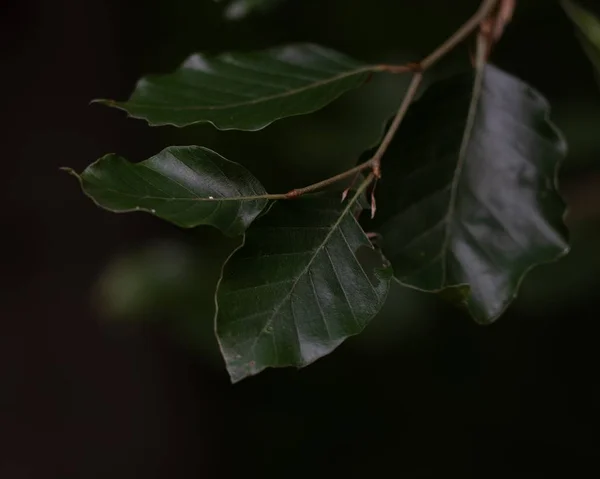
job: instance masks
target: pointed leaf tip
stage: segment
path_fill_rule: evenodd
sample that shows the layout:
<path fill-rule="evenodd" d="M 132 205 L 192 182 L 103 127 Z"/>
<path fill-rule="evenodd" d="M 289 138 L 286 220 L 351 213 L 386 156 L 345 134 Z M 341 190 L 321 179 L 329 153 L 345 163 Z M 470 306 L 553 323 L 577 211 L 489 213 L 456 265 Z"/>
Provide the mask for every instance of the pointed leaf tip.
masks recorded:
<path fill-rule="evenodd" d="M 187 228 L 203 225 L 213 225 L 225 234 L 231 236 L 242 234 L 267 205 L 266 192 L 258 180 L 239 164 L 229 161 L 211 150 L 195 146 L 172 146 L 149 159 L 135 165 L 114 154 L 107 155 L 92 164 L 80 175 L 74 174 L 79 178 L 83 191 L 99 206 L 113 212 L 145 211 L 179 226 Z"/>
<path fill-rule="evenodd" d="M 163 75 L 154 75 L 142 78 L 127 102 L 100 100 L 103 104 L 124 110 L 132 117 L 146 120 L 151 126 L 170 125 L 181 127 L 199 123 L 209 123 L 221 130 L 234 129 L 256 131 L 281 118 L 313 112 L 323 107 L 347 91 L 361 85 L 373 68 L 332 50 L 312 44 L 295 44 L 258 52 L 240 53 L 225 53 L 216 57 L 199 54 L 191 55 L 174 73 Z"/>

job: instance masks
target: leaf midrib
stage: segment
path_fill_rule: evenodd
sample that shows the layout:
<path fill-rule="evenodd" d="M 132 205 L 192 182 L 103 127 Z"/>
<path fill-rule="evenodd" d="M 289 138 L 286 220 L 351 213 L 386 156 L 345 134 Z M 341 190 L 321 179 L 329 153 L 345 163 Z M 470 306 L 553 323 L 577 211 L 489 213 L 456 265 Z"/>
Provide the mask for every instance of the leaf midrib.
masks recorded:
<path fill-rule="evenodd" d="M 309 273 L 312 265 L 319 253 L 325 249 L 327 244 L 335 232 L 340 226 L 346 216 L 350 211 L 364 190 L 368 186 L 365 182 L 364 188 L 359 188 L 355 195 L 349 202 L 338 218 L 331 226 L 330 230 L 319 245 L 315 249 L 313 254 L 302 271 L 298 274 L 289 290 L 273 311 L 263 327 L 257 335 L 250 348 L 253 352 L 259 340 L 271 325 L 282 307 L 290 298 L 301 278 Z M 356 221 L 353 216 L 353 220 Z"/>
<path fill-rule="evenodd" d="M 172 106 L 162 105 L 158 105 L 150 103 L 142 103 L 133 101 L 121 102 L 117 102 L 113 100 L 100 100 L 103 102 L 113 105 L 125 108 L 135 107 L 148 109 L 168 111 L 217 111 L 259 104 L 286 97 L 295 95 L 330 84 L 343 79 L 361 74 L 376 71 L 378 66 L 370 65 L 350 71 L 297 88 L 279 93 L 257 98 L 251 100 L 223 105 Z"/>
<path fill-rule="evenodd" d="M 457 193 L 467 155 L 467 151 L 471 140 L 478 108 L 481 96 L 485 70 L 485 66 L 476 69 L 474 84 L 466 122 L 464 135 L 460 147 L 458 160 L 451 184 L 450 192 L 449 207 L 445 217 L 446 226 L 444 230 L 444 239 L 440 254 L 442 265 L 442 275 L 440 283 L 442 288 L 446 286 L 448 271 L 448 259 L 447 259 L 451 234 L 450 236 L 451 223 L 453 222 L 457 199 L 458 197 Z"/>
<path fill-rule="evenodd" d="M 98 188 L 111 193 L 136 199 L 143 200 L 170 201 L 182 201 L 204 202 L 202 201 L 211 202 L 234 201 L 256 201 L 266 199 L 266 195 L 222 197 L 206 198 L 198 196 L 199 197 L 164 197 L 143 195 L 138 195 L 96 185 L 93 185 Z"/>

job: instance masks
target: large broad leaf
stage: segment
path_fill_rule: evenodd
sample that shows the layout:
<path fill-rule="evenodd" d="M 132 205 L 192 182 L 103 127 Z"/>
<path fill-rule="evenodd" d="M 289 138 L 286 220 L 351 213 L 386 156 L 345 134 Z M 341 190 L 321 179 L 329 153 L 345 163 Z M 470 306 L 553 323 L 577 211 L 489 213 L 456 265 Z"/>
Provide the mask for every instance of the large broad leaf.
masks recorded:
<path fill-rule="evenodd" d="M 568 15 L 578 28 L 578 36 L 583 48 L 595 67 L 598 79 L 600 82 L 600 19 L 591 12 L 572 1 L 568 0 L 563 0 L 562 4 Z"/>
<path fill-rule="evenodd" d="M 565 208 L 556 188 L 556 169 L 566 153 L 566 144 L 548 119 L 549 107 L 545 99 L 522 82 L 493 66 L 486 66 L 473 96 L 475 79 L 473 74 L 463 75 L 435 84 L 414 104 L 382 162 L 383 176 L 377 191 L 379 208 L 374 226 L 383 234 L 382 249 L 394 267 L 395 277 L 404 283 L 427 291 L 439 291 L 462 285 L 470 286 L 471 291 L 456 287 L 452 296 L 461 297 L 475 319 L 483 323 L 491 322 L 501 314 L 515 295 L 522 277 L 534 265 L 556 259 L 567 252 L 566 230 L 562 220 Z"/>
<path fill-rule="evenodd" d="M 154 157 L 135 165 L 118 156 L 109 154 L 90 165 L 80 176 L 69 170 L 79 178 L 83 190 L 97 205 L 114 212 L 146 211 L 182 227 L 194 227 L 200 225 L 212 225 L 220 229 L 224 234 L 232 236 L 241 234 L 261 212 L 268 202 L 260 196 L 267 194 L 261 184 L 242 166 L 228 160 L 208 149 L 195 146 L 176 146 L 167 148 Z"/>
<path fill-rule="evenodd" d="M 269 367 L 304 366 L 329 353 L 349 336 L 359 333 L 383 305 L 389 286 L 391 270 L 382 266 L 382 257 L 371 249 L 371 244 L 353 216 L 362 208 L 350 204 L 343 210 L 338 196 L 331 198 L 315 197 L 277 203 L 268 214 L 262 217 L 248 230 L 244 244 L 226 263 L 217 293 L 216 331 L 231 379 L 235 382 Z"/>
<path fill-rule="evenodd" d="M 144 119 L 151 125 L 172 125 L 180 127 L 198 123 L 208 122 L 220 129 L 258 130 L 281 118 L 313 112 L 328 104 L 345 92 L 362 84 L 376 67 L 365 65 L 336 52 L 311 44 L 298 44 L 260 52 L 244 53 L 228 53 L 213 57 L 197 54 L 189 57 L 175 73 L 159 76 L 149 76 L 140 80 L 130 99 L 125 102 L 98 100 L 102 103 L 125 110 L 131 117 Z"/>

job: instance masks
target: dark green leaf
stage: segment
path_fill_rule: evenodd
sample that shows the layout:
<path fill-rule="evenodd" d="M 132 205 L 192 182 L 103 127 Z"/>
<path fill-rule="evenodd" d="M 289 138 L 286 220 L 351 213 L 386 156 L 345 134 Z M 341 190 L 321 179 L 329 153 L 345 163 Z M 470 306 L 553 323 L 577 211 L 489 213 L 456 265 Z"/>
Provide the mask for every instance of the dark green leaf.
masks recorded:
<path fill-rule="evenodd" d="M 440 291 L 452 286 L 466 285 L 471 288 L 465 304 L 477 322 L 489 323 L 501 314 L 513 298 L 525 273 L 535 265 L 556 259 L 567 252 L 566 229 L 562 220 L 565 208 L 556 188 L 557 167 L 566 154 L 566 143 L 548 119 L 549 106 L 541 95 L 517 79 L 492 66 L 487 66 L 483 71 L 477 94 L 472 96 L 475 82 L 473 74 L 461 75 L 433 85 L 411 109 L 383 160 L 383 177 L 377 190 L 379 207 L 375 227 L 383 234 L 382 249 L 394 267 L 395 277 L 403 283 L 428 291 Z"/>
<path fill-rule="evenodd" d="M 315 197 L 277 203 L 267 215 L 259 219 L 247 233 L 244 244 L 226 263 L 217 293 L 216 331 L 231 379 L 235 382 L 269 367 L 304 366 L 331 352 L 349 336 L 359 333 L 383 305 L 389 286 L 392 270 L 382 266 L 382 257 L 376 252 L 353 216 L 362 209 L 351 202 L 343 209 L 338 195 L 334 197 Z"/>
<path fill-rule="evenodd" d="M 190 57 L 174 73 L 158 76 L 149 76 L 140 80 L 130 99 L 126 102 L 117 102 L 110 100 L 97 100 L 102 103 L 125 110 L 132 117 L 146 120 L 151 125 L 172 125 L 180 127 L 198 123 L 208 122 L 220 129 L 258 130 L 281 118 L 313 112 L 323 107 L 347 91 L 361 85 L 376 67 L 365 65 L 334 51 L 311 44 L 298 44 L 259 52 L 243 53 L 228 53 L 213 57 L 197 54 Z"/>
<path fill-rule="evenodd" d="M 593 64 L 596 70 L 598 80 L 600 81 L 600 20 L 591 12 L 574 2 L 569 0 L 563 0 L 562 4 L 569 17 L 578 28 L 578 36 L 584 50 Z"/>
<path fill-rule="evenodd" d="M 145 211 L 185 228 L 201 225 L 212 225 L 220 229 L 224 234 L 232 236 L 242 234 L 268 203 L 260 196 L 267 194 L 261 184 L 242 166 L 228 160 L 208 149 L 195 146 L 174 146 L 165 149 L 156 156 L 137 164 L 133 164 L 118 156 L 111 154 L 100 159 L 88 167 L 80 176 L 68 170 L 79 178 L 83 190 L 97 205 L 114 212 Z"/>

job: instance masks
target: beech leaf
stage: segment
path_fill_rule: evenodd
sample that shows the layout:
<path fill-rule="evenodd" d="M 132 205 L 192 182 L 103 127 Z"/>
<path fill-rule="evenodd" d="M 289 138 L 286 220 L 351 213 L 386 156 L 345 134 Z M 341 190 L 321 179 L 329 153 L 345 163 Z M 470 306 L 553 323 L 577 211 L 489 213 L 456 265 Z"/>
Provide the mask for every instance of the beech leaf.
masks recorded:
<path fill-rule="evenodd" d="M 151 213 L 180 227 L 188 228 L 200 225 L 213 225 L 229 236 L 241 235 L 267 205 L 267 200 L 260 197 L 267 194 L 260 182 L 243 167 L 206 148 L 195 146 L 171 146 L 146 161 L 134 164 L 114 154 L 106 155 L 88 167 L 81 175 L 68 171 L 78 177 L 84 193 L 98 205 L 112 212 L 122 212 L 143 211 Z"/>
<path fill-rule="evenodd" d="M 549 108 L 547 101 L 537 92 L 519 80 L 493 66 L 484 67 L 479 86 L 474 89 L 475 76 L 472 72 L 435 83 L 412 107 L 382 161 L 382 178 L 377 190 L 379 208 L 374 225 L 383 237 L 381 245 L 400 282 L 427 291 L 442 291 L 450 287 L 470 287 L 470 294 L 463 296 L 466 307 L 478 322 L 489 323 L 502 313 L 516 294 L 523 276 L 535 265 L 557 259 L 568 251 L 567 232 L 563 222 L 565 206 L 557 191 L 557 169 L 566 152 L 566 143 L 548 118 Z"/>
<path fill-rule="evenodd" d="M 376 252 L 355 218 L 362 209 L 356 196 L 345 206 L 337 195 L 333 198 L 320 196 L 276 203 L 268 214 L 260 218 L 247 232 L 244 244 L 234 252 L 224 268 L 217 292 L 216 332 L 232 382 L 258 373 L 268 367 L 305 366 L 331 352 L 348 337 L 359 333 L 381 308 L 388 292 L 391 269 L 383 264 L 382 256 Z"/>
<path fill-rule="evenodd" d="M 258 130 L 281 118 L 314 112 L 328 104 L 345 92 L 363 84 L 371 72 L 377 70 L 378 66 L 369 66 L 329 49 L 312 44 L 296 44 L 257 52 L 241 53 L 226 53 L 215 57 L 201 54 L 192 55 L 172 74 L 148 76 L 140 80 L 128 101 L 96 100 L 101 103 L 124 110 L 132 117 L 146 120 L 151 126 L 170 125 L 180 127 L 200 123 L 210 123 L 219 129 Z"/>

